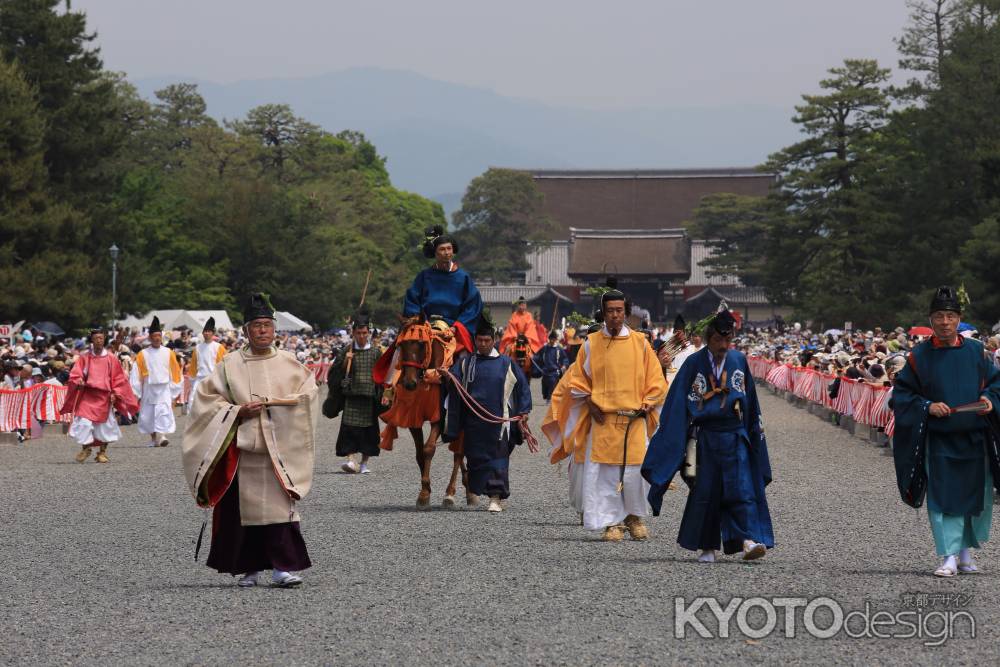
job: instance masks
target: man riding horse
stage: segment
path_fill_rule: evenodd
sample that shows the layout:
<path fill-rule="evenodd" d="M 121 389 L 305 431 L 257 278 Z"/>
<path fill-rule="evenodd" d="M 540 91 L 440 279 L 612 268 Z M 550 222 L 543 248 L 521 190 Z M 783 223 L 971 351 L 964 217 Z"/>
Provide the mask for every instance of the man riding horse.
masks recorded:
<path fill-rule="evenodd" d="M 412 317 L 422 314 L 427 317 L 439 316 L 453 328 L 461 350 L 470 353 L 474 351 L 472 339 L 470 332 L 474 331 L 483 307 L 481 296 L 471 277 L 453 259 L 459 250 L 457 242 L 452 236 L 445 234 L 442 227 L 437 226 L 430 230 L 423 248 L 424 257 L 434 259 L 434 264 L 418 273 L 412 284 L 405 294 L 403 312 L 404 317 Z"/>
<path fill-rule="evenodd" d="M 540 326 L 543 331 L 539 331 L 539 324 L 534 319 L 532 314 L 527 308 L 527 303 L 524 296 L 520 296 L 515 304 L 515 310 L 508 321 L 499 345 L 499 353 L 511 356 L 512 348 L 516 345 L 523 345 L 527 343 L 532 354 L 537 353 L 544 344 L 547 334 L 544 330 L 544 326 Z"/>
<path fill-rule="evenodd" d="M 458 244 L 452 236 L 445 234 L 442 227 L 436 226 L 427 231 L 427 237 L 423 246 L 423 256 L 434 259 L 433 265 L 419 272 L 404 296 L 403 319 L 441 319 L 451 328 L 456 341 L 456 354 L 473 353 L 474 347 L 470 331 L 474 331 L 483 309 L 481 296 L 472 279 L 453 259 L 458 251 Z M 390 348 L 375 367 L 373 373 L 376 382 L 385 385 L 394 365 L 394 349 Z"/>
<path fill-rule="evenodd" d="M 430 464 L 444 423 L 444 397 L 439 370 L 450 367 L 453 358 L 474 351 L 470 329 L 474 330 L 482 311 L 482 298 L 472 279 L 453 259 L 458 250 L 455 239 L 445 234 L 443 228 L 437 226 L 429 231 L 423 248 L 424 256 L 434 259 L 434 264 L 419 273 L 405 295 L 401 330 L 396 342 L 380 359 L 373 372 L 375 382 L 388 385 L 385 401 L 393 405 L 381 418 L 388 424 L 382 434 L 380 448 L 391 449 L 399 427 L 409 429 L 414 440 L 417 462 L 421 469 L 421 490 L 417 502 L 418 506 L 427 507 L 430 496 Z M 465 479 L 460 440 L 451 444 L 455 460 L 445 499 L 445 505 L 453 505 L 457 473 L 461 470 Z M 431 429 L 425 441 L 422 429 L 423 422 L 430 422 Z M 467 495 L 467 502 L 474 505 L 476 497 Z"/>
<path fill-rule="evenodd" d="M 507 347 L 504 353 L 511 358 L 518 365 L 525 375 L 526 381 L 530 383 L 530 379 L 533 374 L 533 358 L 534 354 L 530 340 L 525 334 L 518 334 L 513 345 Z"/>

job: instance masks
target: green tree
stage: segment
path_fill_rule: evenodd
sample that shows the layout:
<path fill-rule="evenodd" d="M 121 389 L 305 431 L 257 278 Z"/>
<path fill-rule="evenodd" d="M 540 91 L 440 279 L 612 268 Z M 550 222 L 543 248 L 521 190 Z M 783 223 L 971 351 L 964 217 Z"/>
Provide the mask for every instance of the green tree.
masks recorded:
<path fill-rule="evenodd" d="M 907 0 L 907 5 L 910 10 L 910 20 L 901 37 L 896 40 L 900 55 L 900 67 L 917 75 L 899 92 L 903 97 L 918 97 L 938 85 L 942 62 L 947 54 L 952 33 L 967 3 L 966 0 Z"/>
<path fill-rule="evenodd" d="M 550 242 L 556 226 L 543 212 L 544 196 L 537 188 L 531 175 L 522 171 L 492 168 L 471 181 L 463 197 L 461 208 L 454 213 L 453 220 L 461 247 L 462 260 L 475 277 L 500 282 L 510 281 L 529 267 L 526 257 L 527 244 L 542 245 Z"/>
<path fill-rule="evenodd" d="M 884 287 L 875 280 L 885 259 L 878 243 L 885 229 L 893 225 L 893 217 L 874 195 L 871 187 L 885 166 L 878 149 L 878 138 L 885 125 L 889 103 L 884 87 L 889 73 L 871 60 L 847 60 L 842 67 L 830 69 L 830 77 L 821 81 L 822 95 L 805 95 L 794 119 L 807 138 L 773 154 L 761 169 L 777 175 L 777 186 L 765 200 L 727 195 L 706 198 L 696 212 L 690 228 L 695 237 L 707 239 L 718 255 L 710 262 L 714 271 L 738 275 L 746 283 L 766 286 L 775 301 L 793 304 L 801 316 L 834 322 L 844 320 L 866 322 L 878 317 Z"/>
<path fill-rule="evenodd" d="M 33 89 L 22 77 L 17 66 L 11 63 L 0 62 L 0 284 L 5 285 L 0 295 L 0 310 L 10 318 L 45 319 L 68 317 L 74 322 L 85 320 L 100 307 L 89 287 L 96 276 L 92 260 L 76 249 L 88 239 L 89 227 L 81 215 L 67 205 L 52 201 L 47 191 L 47 174 L 44 164 L 45 122 L 38 108 Z M 82 289 L 75 289 L 79 281 L 83 281 Z"/>
<path fill-rule="evenodd" d="M 229 123 L 230 128 L 242 137 L 254 140 L 258 145 L 257 160 L 263 173 L 268 174 L 286 182 L 294 182 L 312 170 L 317 155 L 319 142 L 324 134 L 318 126 L 294 115 L 290 107 L 282 104 L 266 104 L 250 110 L 245 118 Z"/>
<path fill-rule="evenodd" d="M 156 101 L 150 112 L 150 120 L 146 130 L 146 152 L 149 157 L 164 168 L 171 169 L 179 167 L 190 150 L 197 132 L 204 128 L 216 128 L 217 124 L 207 113 L 207 105 L 194 84 L 180 83 L 168 86 L 155 92 Z"/>
<path fill-rule="evenodd" d="M 106 175 L 100 168 L 102 160 L 116 154 L 125 138 L 115 102 L 115 82 L 105 76 L 98 49 L 90 47 L 97 35 L 87 32 L 85 15 L 81 12 L 57 11 L 60 0 L 0 0 L 0 55 L 5 61 L 18 63 L 26 80 L 36 89 L 39 109 L 46 121 L 45 160 L 51 181 L 66 195 L 81 194 L 95 188 L 107 191 Z"/>
<path fill-rule="evenodd" d="M 254 289 L 272 293 L 277 304 L 324 326 L 341 323 L 357 304 L 367 270 L 373 270 L 366 303 L 385 321 L 398 312 L 404 288 L 423 263 L 418 251 L 424 227 L 445 222 L 441 206 L 392 187 L 383 157 L 362 133 L 349 130 L 334 135 L 297 116 L 285 104 L 262 105 L 241 119 L 221 126 L 208 116 L 205 102 L 193 84 L 176 84 L 158 90 L 153 104 L 142 99 L 122 75 L 105 72 L 82 14 L 58 10 L 50 0 L 0 0 L 0 277 L 6 288 L 0 307 L 14 319 L 54 319 L 68 328 L 85 324 L 110 314 L 110 268 L 107 247 L 114 243 L 120 248 L 118 312 L 142 312 L 154 307 L 225 308 L 236 316 L 238 302 Z"/>
<path fill-rule="evenodd" d="M 703 261 L 712 276 L 738 276 L 746 285 L 760 285 L 774 289 L 773 298 L 780 301 L 790 298 L 789 294 L 779 292 L 780 288 L 790 286 L 781 274 L 775 275 L 779 267 L 771 259 L 785 242 L 790 228 L 779 198 L 738 195 L 727 192 L 706 196 L 695 210 L 693 219 L 686 225 L 691 238 L 706 240 L 706 244 L 713 250 L 713 256 Z"/>
<path fill-rule="evenodd" d="M 970 311 L 965 317 L 977 320 L 982 324 L 991 325 L 997 321 L 997 315 L 1000 311 L 1000 291 L 996 290 L 997 283 L 995 267 L 1000 266 L 1000 214 L 986 219 L 973 227 L 970 235 L 960 249 L 958 260 L 958 268 L 960 273 L 970 280 L 966 283 L 971 298 Z"/>
<path fill-rule="evenodd" d="M 41 195 L 45 189 L 47 175 L 44 163 L 44 140 L 45 124 L 39 113 L 32 88 L 22 77 L 17 65 L 0 62 L 0 189 L 0 216 L 9 216 L 23 207 L 29 206 L 32 198 Z M 11 241 L 13 236 L 5 233 L 2 238 L 3 242 Z"/>

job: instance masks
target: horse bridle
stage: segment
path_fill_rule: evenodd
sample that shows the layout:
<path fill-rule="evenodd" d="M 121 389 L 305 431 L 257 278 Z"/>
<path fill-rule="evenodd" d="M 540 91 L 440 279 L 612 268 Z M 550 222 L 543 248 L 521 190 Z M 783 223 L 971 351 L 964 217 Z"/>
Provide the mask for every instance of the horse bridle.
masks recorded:
<path fill-rule="evenodd" d="M 432 340 L 431 327 L 425 323 L 414 323 L 405 327 L 400 333 L 395 344 L 400 348 L 402 343 L 414 341 L 419 342 L 424 344 L 424 352 L 423 359 L 419 361 L 415 360 L 406 360 L 400 359 L 398 363 L 398 368 L 412 367 L 422 371 L 428 368 L 432 357 L 431 340 Z"/>

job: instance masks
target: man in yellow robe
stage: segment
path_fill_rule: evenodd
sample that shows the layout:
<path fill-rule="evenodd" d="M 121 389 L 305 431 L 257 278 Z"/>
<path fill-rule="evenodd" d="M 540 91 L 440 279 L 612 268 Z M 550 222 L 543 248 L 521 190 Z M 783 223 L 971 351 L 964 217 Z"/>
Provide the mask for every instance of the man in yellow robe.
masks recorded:
<path fill-rule="evenodd" d="M 519 334 L 525 335 L 531 348 L 533 354 L 538 352 L 545 343 L 538 335 L 538 328 L 531 312 L 527 310 L 527 302 L 523 296 L 518 299 L 515 312 L 511 316 L 507 324 L 500 343 L 499 352 L 513 357 L 512 351 L 508 350 L 516 343 Z"/>
<path fill-rule="evenodd" d="M 565 388 L 553 396 L 551 415 L 542 428 L 553 444 L 552 462 L 573 455 L 575 469 L 571 478 L 571 500 L 583 516 L 583 526 L 590 530 L 603 530 L 604 541 L 621 541 L 627 531 L 633 539 L 642 540 L 649 536 L 642 518 L 650 513 L 646 498 L 648 486 L 639 473 L 648 442 L 658 423 L 658 408 L 666 398 L 667 386 L 655 354 L 644 335 L 630 330 L 624 323 L 629 308 L 624 293 L 612 289 L 602 297 L 603 328 L 588 335 L 571 369 L 564 378 Z"/>

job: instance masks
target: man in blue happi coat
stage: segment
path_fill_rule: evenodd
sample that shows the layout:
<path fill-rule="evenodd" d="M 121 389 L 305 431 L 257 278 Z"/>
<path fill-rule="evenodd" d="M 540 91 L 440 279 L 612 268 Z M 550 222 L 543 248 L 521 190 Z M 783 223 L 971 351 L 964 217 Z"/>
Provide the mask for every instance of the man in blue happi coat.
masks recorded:
<path fill-rule="evenodd" d="M 542 395 L 544 400 L 549 401 L 552 393 L 570 363 L 567 352 L 558 342 L 558 335 L 553 331 L 548 334 L 548 343 L 540 349 L 533 360 L 542 376 Z"/>
<path fill-rule="evenodd" d="M 443 228 L 437 226 L 430 230 L 423 248 L 424 256 L 434 259 L 434 265 L 419 272 L 404 296 L 403 316 L 414 316 L 422 313 L 428 317 L 435 315 L 442 317 L 449 325 L 455 327 L 458 342 L 467 352 L 472 352 L 471 334 L 475 329 L 483 307 L 481 296 L 471 277 L 453 259 L 458 252 L 458 244 L 454 238 L 444 233 Z"/>
<path fill-rule="evenodd" d="M 978 341 L 958 335 L 962 307 L 956 291 L 949 287 L 938 287 L 930 307 L 930 322 L 934 336 L 912 349 L 904 369 L 896 376 L 892 400 L 896 423 L 893 448 L 898 485 L 903 501 L 912 507 L 920 507 L 926 494 L 929 519 L 937 553 L 943 560 L 933 574 L 943 577 L 979 572 L 970 550 L 979 547 L 988 539 L 992 521 L 993 488 L 1000 478 L 995 435 L 991 424 L 996 424 L 996 414 L 992 407 L 1000 402 L 1000 374 Z"/>
<path fill-rule="evenodd" d="M 446 439 L 452 440 L 464 432 L 464 454 L 467 462 L 469 478 L 467 490 L 473 494 L 490 497 L 489 512 L 502 512 L 501 500 L 509 498 L 509 459 L 514 447 L 523 441 L 519 425 L 509 422 L 494 424 L 483 420 L 466 405 L 456 392 L 449 392 Z M 499 417 L 528 416 L 532 406 L 528 381 L 523 372 L 508 356 L 499 353 L 495 348 L 495 328 L 487 317 L 482 317 L 475 331 L 476 354 L 465 356 L 452 370 L 468 393 L 490 414 Z"/>
<path fill-rule="evenodd" d="M 655 515 L 659 514 L 663 496 L 675 474 L 679 471 L 690 489 L 678 535 L 678 543 L 686 549 L 699 551 L 699 562 L 714 562 L 720 543 L 726 554 L 742 552 L 744 560 L 760 559 L 774 544 L 773 531 L 764 488 L 772 479 L 756 388 L 744 354 L 730 348 L 735 328 L 735 318 L 724 308 L 711 321 L 705 332 L 706 347 L 686 359 L 672 382 L 660 418 L 660 427 L 650 442 L 641 471 L 651 487 L 647 497 Z"/>

